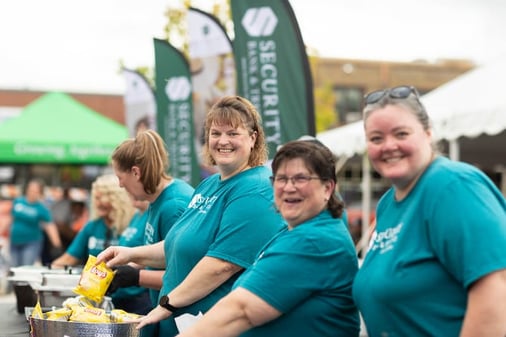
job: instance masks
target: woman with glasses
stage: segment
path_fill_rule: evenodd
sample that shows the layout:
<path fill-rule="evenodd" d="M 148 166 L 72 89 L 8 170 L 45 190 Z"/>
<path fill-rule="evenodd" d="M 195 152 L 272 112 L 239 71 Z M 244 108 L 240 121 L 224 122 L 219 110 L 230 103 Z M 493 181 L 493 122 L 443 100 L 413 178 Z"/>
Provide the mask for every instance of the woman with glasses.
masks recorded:
<path fill-rule="evenodd" d="M 286 222 L 286 227 L 264 246 L 253 265 L 246 270 L 235 283 L 232 292 L 220 301 L 195 325 L 178 336 L 183 337 L 226 336 L 316 336 L 349 337 L 358 336 L 360 323 L 357 309 L 351 297 L 351 286 L 358 267 L 354 246 L 348 230 L 341 218 L 343 205 L 334 192 L 336 185 L 335 159 L 326 146 L 306 141 L 293 141 L 282 146 L 274 158 L 272 164 L 275 205 Z"/>
<path fill-rule="evenodd" d="M 504 197 L 489 178 L 475 167 L 461 162 L 455 162 L 437 154 L 433 146 L 433 136 L 428 117 L 415 88 L 403 86 L 369 93 L 365 98 L 364 119 L 368 156 L 375 170 L 392 183 L 392 187 L 382 196 L 377 207 L 376 232 L 362 266 L 354 282 L 353 295 L 365 321 L 369 336 L 506 336 L 506 203 Z"/>
<path fill-rule="evenodd" d="M 133 248 L 112 247 L 99 255 L 98 261 L 107 261 L 109 266 L 124 264 L 131 261 L 143 265 L 165 268 L 158 306 L 142 319 L 138 328 L 161 321 L 159 336 L 175 336 L 183 319 L 196 320 L 221 298 L 229 292 L 233 283 L 246 267 L 250 266 L 259 250 L 280 228 L 280 219 L 272 204 L 272 188 L 269 180 L 270 170 L 264 166 L 267 156 L 267 148 L 259 114 L 249 100 L 236 96 L 225 96 L 215 103 L 207 114 L 205 122 L 205 142 L 203 154 L 207 164 L 217 166 L 219 172 L 207 178 L 198 185 L 192 198 L 185 211 L 169 231 L 164 241 L 157 244 Z"/>

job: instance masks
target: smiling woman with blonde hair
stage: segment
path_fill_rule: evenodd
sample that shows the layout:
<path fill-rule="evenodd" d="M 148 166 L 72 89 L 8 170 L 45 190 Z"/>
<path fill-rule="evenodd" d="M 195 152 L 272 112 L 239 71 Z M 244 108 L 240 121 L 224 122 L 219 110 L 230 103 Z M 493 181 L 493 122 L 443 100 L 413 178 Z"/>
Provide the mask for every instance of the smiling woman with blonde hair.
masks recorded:
<path fill-rule="evenodd" d="M 102 251 L 109 246 L 118 244 L 120 236 L 129 224 L 135 211 L 127 191 L 119 186 L 118 178 L 112 174 L 105 174 L 97 177 L 92 184 L 91 193 L 90 220 L 79 232 L 70 245 L 64 254 L 52 262 L 52 266 L 72 266 L 85 262 L 89 255 L 97 255 Z"/>
<path fill-rule="evenodd" d="M 157 244 L 134 248 L 112 247 L 99 255 L 99 261 L 106 261 L 111 266 L 131 262 L 154 267 L 166 267 L 158 304 L 139 324 L 139 328 L 158 322 L 171 323 L 166 325 L 160 324 L 159 336 L 169 337 L 177 334 L 176 320 L 181 316 L 197 319 L 200 312 L 205 312 L 222 297 L 229 292 L 233 283 L 245 268 L 251 265 L 257 252 L 281 228 L 280 219 L 272 204 L 272 188 L 269 181 L 269 169 L 263 165 L 267 157 L 264 134 L 259 113 L 247 99 L 236 96 L 226 96 L 216 102 L 206 116 L 205 127 L 205 156 L 209 164 L 217 166 L 219 172 L 205 179 L 196 187 L 195 192 L 185 211 L 169 231 L 164 241 Z"/>

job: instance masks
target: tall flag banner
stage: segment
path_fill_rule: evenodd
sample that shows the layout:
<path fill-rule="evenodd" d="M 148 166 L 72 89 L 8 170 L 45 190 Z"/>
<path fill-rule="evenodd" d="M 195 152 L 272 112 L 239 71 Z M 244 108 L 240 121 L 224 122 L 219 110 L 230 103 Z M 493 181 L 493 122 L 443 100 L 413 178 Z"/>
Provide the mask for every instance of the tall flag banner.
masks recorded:
<path fill-rule="evenodd" d="M 273 157 L 278 146 L 304 135 L 315 135 L 314 101 L 312 80 L 309 63 L 300 31 L 292 8 L 287 0 L 231 0 L 231 6 L 235 35 L 233 46 L 237 70 L 238 94 L 247 98 L 254 104 L 262 115 L 264 128 L 269 149 L 269 158 Z"/>
<path fill-rule="evenodd" d="M 206 113 L 215 102 L 222 96 L 236 94 L 236 87 L 235 64 L 232 49 L 232 43 L 224 28 L 215 16 L 195 8 L 190 7 L 187 14 L 190 66 L 192 76 L 194 113 L 193 117 L 195 137 L 195 146 L 198 154 L 200 153 L 204 142 L 204 124 Z M 213 172 L 213 168 L 209 168 L 200 162 L 202 179 Z"/>
<path fill-rule="evenodd" d="M 180 51 L 164 40 L 154 39 L 155 61 L 155 73 L 157 112 L 157 130 L 167 144 L 169 153 L 170 167 L 170 172 L 174 177 L 182 179 L 194 186 L 200 182 L 200 172 L 194 146 L 192 91 L 190 68 L 187 60 Z"/>
<path fill-rule="evenodd" d="M 156 130 L 156 104 L 155 93 L 148 81 L 142 74 L 134 70 L 123 68 L 123 73 L 126 83 L 126 88 L 124 96 L 125 114 L 126 124 L 130 137 L 135 137 L 137 132 L 146 129 L 152 129 Z"/>

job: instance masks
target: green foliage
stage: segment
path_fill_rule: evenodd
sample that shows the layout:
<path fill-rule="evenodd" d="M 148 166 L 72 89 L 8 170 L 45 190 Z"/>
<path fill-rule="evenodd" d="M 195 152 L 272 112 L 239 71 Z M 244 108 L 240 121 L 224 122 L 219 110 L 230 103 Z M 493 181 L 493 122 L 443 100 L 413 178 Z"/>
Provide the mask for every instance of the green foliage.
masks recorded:
<path fill-rule="evenodd" d="M 337 126 L 337 118 L 335 110 L 336 97 L 331 83 L 326 83 L 324 84 L 313 88 L 315 111 L 315 119 L 316 133 L 321 132 Z M 318 61 L 317 50 L 307 50 L 310 66 L 313 70 L 317 67 Z"/>
<path fill-rule="evenodd" d="M 336 126 L 337 119 L 336 114 L 334 109 L 335 103 L 335 96 L 333 92 L 332 87 L 329 83 L 314 89 L 315 112 L 316 124 L 316 133 L 321 132 Z"/>

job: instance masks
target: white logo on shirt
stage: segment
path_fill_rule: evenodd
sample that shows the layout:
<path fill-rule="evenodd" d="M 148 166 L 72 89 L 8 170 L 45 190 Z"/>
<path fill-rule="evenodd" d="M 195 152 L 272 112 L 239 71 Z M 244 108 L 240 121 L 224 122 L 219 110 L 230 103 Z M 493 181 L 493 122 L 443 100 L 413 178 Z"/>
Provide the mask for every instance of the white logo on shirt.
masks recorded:
<path fill-rule="evenodd" d="M 215 196 L 209 197 L 205 197 L 200 194 L 196 194 L 189 203 L 188 208 L 197 209 L 202 213 L 207 213 L 207 212 L 212 206 L 217 199 L 217 197 Z"/>
<path fill-rule="evenodd" d="M 377 233 L 373 240 L 371 245 L 370 250 L 373 251 L 380 249 L 379 254 L 385 253 L 393 249 L 394 245 L 398 238 L 398 235 L 402 228 L 403 224 L 401 223 L 395 227 L 386 229 L 386 230 Z"/>

